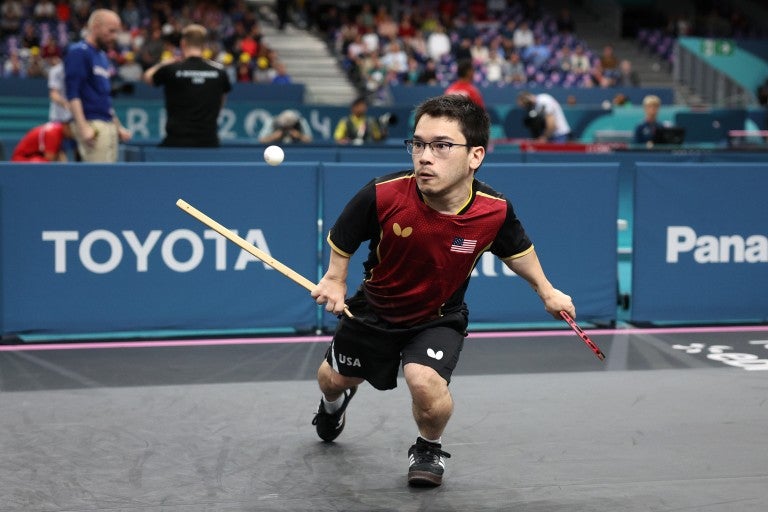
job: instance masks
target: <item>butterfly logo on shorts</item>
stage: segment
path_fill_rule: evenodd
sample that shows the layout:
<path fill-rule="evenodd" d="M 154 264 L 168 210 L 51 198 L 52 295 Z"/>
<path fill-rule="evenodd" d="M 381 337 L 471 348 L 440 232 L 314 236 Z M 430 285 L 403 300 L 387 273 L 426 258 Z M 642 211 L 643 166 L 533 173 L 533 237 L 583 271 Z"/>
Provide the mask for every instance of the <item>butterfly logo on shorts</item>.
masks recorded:
<path fill-rule="evenodd" d="M 437 360 L 441 360 L 443 358 L 444 354 L 442 350 L 438 350 L 436 353 L 432 348 L 428 348 L 427 351 L 427 355 L 432 358 Z"/>
<path fill-rule="evenodd" d="M 406 238 L 411 235 L 413 231 L 413 227 L 409 227 L 401 228 L 401 227 L 398 223 L 394 223 L 393 227 L 393 231 L 395 235 L 401 237 Z"/>

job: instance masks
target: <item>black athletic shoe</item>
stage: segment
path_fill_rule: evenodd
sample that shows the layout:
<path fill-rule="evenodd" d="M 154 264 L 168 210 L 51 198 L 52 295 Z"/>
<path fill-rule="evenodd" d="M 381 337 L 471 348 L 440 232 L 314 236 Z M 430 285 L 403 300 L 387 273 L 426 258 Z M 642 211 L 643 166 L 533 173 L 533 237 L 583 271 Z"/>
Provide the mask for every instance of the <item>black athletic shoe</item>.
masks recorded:
<path fill-rule="evenodd" d="M 312 422 L 316 427 L 317 433 L 322 440 L 326 442 L 332 441 L 343 431 L 345 424 L 345 411 L 349 402 L 356 392 L 358 386 L 354 386 L 344 393 L 345 397 L 341 406 L 335 413 L 326 413 L 323 401 L 321 400 L 318 410 Z"/>
<path fill-rule="evenodd" d="M 416 443 L 410 447 L 408 452 L 409 458 L 408 484 L 412 486 L 437 486 L 441 485 L 445 466 L 445 458 L 449 458 L 451 455 L 441 450 L 441 444 L 429 442 L 418 436 Z"/>

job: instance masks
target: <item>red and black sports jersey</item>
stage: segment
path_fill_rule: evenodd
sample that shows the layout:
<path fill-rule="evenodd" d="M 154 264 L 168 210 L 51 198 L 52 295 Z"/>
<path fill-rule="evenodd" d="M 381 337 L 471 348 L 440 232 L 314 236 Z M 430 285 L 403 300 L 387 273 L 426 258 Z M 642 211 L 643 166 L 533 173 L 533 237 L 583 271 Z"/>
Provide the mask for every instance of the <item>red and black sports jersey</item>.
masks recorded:
<path fill-rule="evenodd" d="M 471 272 L 482 253 L 488 250 L 502 259 L 521 257 L 534 249 L 508 200 L 482 182 L 474 179 L 471 198 L 460 213 L 449 215 L 438 212 L 426 205 L 418 191 L 413 171 L 404 171 L 373 180 L 361 189 L 349 202 L 329 233 L 328 240 L 334 250 L 348 256 L 355 252 L 363 241 L 370 240 L 370 251 L 365 266 L 365 278 L 362 288 L 373 310 L 382 318 L 390 323 L 411 326 L 439 317 L 443 308 L 450 308 L 462 305 Z"/>

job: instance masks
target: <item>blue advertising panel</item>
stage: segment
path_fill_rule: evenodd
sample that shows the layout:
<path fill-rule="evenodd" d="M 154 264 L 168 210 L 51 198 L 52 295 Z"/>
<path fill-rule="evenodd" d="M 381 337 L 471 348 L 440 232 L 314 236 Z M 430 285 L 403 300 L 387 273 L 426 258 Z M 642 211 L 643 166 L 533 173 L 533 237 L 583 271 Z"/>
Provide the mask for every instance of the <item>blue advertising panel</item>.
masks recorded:
<path fill-rule="evenodd" d="M 673 322 L 764 321 L 768 318 L 768 214 L 765 195 L 768 188 L 768 164 L 660 164 L 638 163 L 635 190 L 634 256 L 631 317 L 634 321 Z"/>
<path fill-rule="evenodd" d="M 233 100 L 227 102 L 220 112 L 218 120 L 218 135 L 223 144 L 232 141 L 256 141 L 272 132 L 274 119 L 285 109 L 292 109 L 299 113 L 303 131 L 311 136 L 314 142 L 332 142 L 334 129 L 339 121 L 349 114 L 349 106 L 298 105 L 288 102 L 282 104 L 272 103 L 237 101 Z M 143 100 L 122 99 L 115 102 L 115 109 L 123 124 L 133 135 L 133 141 L 161 139 L 164 135 L 165 126 L 167 118 L 163 100 Z M 387 133 L 390 138 L 401 139 L 407 137 L 410 131 L 410 108 L 399 106 L 391 107 L 371 106 L 367 114 L 383 121 L 384 116 L 388 117 Z"/>
<path fill-rule="evenodd" d="M 617 281 L 616 264 L 617 164 L 570 165 L 566 168 L 559 165 L 484 164 L 477 176 L 510 199 L 536 247 L 546 272 L 553 284 L 573 296 L 581 318 L 595 320 L 615 320 Z M 493 255 L 486 254 L 480 260 L 472 278 L 467 296 L 472 324 L 494 323 L 499 324 L 546 322 L 552 320 L 544 311 L 541 302 L 527 284 L 513 274 Z M 399 167 L 383 165 L 324 164 L 322 173 L 325 234 L 353 194 L 373 177 L 395 171 Z M 362 279 L 362 265 L 369 248 L 363 245 L 351 260 L 348 281 L 351 295 Z M 336 319 L 325 317 L 325 325 L 333 325 Z M 324 243 L 325 262 L 327 266 L 328 248 Z"/>
<path fill-rule="evenodd" d="M 572 296 L 580 319 L 588 321 L 613 321 L 616 315 L 617 271 L 617 230 L 618 164 L 571 164 L 567 166 L 538 164 L 504 165 L 490 164 L 482 167 L 478 177 L 509 198 L 534 245 L 545 272 L 553 285 Z M 467 294 L 467 302 L 470 306 L 471 320 L 476 323 L 534 323 L 552 321 L 536 295 L 522 279 L 509 273 L 508 269 L 492 255 L 486 253 L 478 264 Z"/>
<path fill-rule="evenodd" d="M 175 204 L 180 197 L 300 273 L 311 277 L 316 267 L 317 166 L 285 164 L 276 169 L 265 164 L 188 164 L 143 164 L 42 166 L 3 164 L 0 168 L 0 264 L 2 268 L 0 329 L 5 333 L 78 333 L 133 330 L 256 329 L 281 327 L 314 328 L 316 307 L 306 291 L 183 212 Z"/>

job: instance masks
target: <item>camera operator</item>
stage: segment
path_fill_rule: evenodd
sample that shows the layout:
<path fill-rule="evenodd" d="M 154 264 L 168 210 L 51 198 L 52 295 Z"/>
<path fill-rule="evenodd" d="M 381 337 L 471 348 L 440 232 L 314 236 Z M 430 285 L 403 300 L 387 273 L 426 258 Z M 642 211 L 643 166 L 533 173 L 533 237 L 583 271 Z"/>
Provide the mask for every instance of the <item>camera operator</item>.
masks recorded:
<path fill-rule="evenodd" d="M 289 109 L 282 112 L 274 118 L 272 132 L 260 138 L 258 142 L 266 144 L 278 142 L 283 144 L 287 143 L 304 142 L 309 142 L 313 139 L 309 134 L 304 132 L 299 113 L 294 110 Z"/>
<path fill-rule="evenodd" d="M 526 91 L 521 91 L 517 98 L 518 105 L 526 111 L 524 123 L 531 133 L 531 138 L 541 142 L 567 142 L 571 133 L 571 129 L 560 105 L 555 98 L 548 94 L 536 94 Z"/>
<path fill-rule="evenodd" d="M 370 142 L 379 142 L 385 139 L 386 133 L 380 124 L 378 119 L 367 114 L 368 110 L 367 100 L 363 97 L 358 97 L 351 103 L 349 115 L 341 119 L 338 123 L 334 131 L 334 140 L 340 144 L 345 144 L 359 145 Z M 387 122 L 391 121 L 388 117 Z"/>

